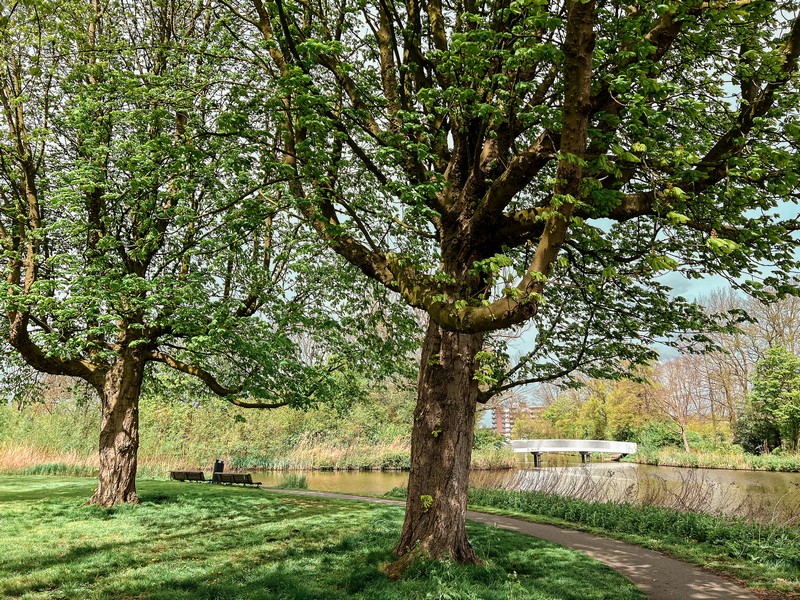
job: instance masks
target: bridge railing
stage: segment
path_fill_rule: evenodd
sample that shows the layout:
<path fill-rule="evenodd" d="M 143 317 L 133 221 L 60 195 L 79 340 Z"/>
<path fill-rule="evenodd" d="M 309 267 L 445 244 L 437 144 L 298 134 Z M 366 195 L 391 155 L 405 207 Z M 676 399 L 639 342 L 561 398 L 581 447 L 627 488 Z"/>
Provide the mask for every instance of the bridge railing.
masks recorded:
<path fill-rule="evenodd" d="M 535 452 L 539 453 L 546 452 L 600 452 L 626 454 L 632 454 L 636 452 L 638 447 L 636 443 L 602 440 L 545 439 L 535 439 L 533 440 L 512 440 L 510 444 L 514 452 Z"/>

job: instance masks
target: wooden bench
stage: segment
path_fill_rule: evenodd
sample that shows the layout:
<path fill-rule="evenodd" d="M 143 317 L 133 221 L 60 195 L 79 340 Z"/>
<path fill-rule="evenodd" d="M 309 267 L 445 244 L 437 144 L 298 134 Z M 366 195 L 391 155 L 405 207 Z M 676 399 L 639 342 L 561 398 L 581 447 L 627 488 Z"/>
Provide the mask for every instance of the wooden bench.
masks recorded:
<path fill-rule="evenodd" d="M 217 483 L 226 484 L 253 485 L 258 486 L 262 485 L 261 482 L 253 482 L 251 474 L 225 473 L 216 473 Z"/>
<path fill-rule="evenodd" d="M 171 471 L 170 476 L 172 480 L 178 481 L 201 482 L 207 482 L 202 471 Z"/>

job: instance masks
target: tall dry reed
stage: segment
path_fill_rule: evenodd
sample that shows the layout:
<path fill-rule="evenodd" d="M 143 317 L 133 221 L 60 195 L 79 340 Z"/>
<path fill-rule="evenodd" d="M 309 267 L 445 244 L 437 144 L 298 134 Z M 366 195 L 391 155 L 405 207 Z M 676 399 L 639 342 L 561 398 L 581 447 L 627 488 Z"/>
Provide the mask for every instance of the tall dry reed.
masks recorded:
<path fill-rule="evenodd" d="M 99 461 L 97 456 L 87 456 L 74 451 L 64 451 L 60 452 L 27 445 L 13 444 L 5 442 L 0 445 L 0 473 L 9 473 L 20 472 L 28 468 L 40 465 L 59 463 L 72 467 L 77 467 L 89 470 L 98 469 Z"/>

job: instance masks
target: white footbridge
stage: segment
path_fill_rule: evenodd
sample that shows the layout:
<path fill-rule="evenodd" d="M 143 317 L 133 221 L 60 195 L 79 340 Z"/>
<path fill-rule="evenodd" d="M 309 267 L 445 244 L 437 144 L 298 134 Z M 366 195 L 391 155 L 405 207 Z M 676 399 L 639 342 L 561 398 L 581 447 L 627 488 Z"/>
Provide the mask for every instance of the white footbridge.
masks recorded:
<path fill-rule="evenodd" d="M 541 467 L 541 453 L 564 452 L 580 453 L 582 462 L 590 462 L 592 453 L 611 453 L 623 456 L 635 453 L 637 449 L 637 444 L 632 442 L 625 442 L 601 440 L 548 439 L 536 439 L 532 440 L 511 440 L 510 444 L 514 453 L 531 453 L 534 458 L 534 467 Z"/>

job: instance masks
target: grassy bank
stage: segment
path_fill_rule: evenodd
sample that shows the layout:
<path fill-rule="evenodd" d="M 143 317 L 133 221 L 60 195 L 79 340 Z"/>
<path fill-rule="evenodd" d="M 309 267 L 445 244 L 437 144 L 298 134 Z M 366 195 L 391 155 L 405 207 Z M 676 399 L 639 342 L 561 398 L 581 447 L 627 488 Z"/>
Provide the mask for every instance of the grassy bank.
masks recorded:
<path fill-rule="evenodd" d="M 314 445 L 310 442 L 302 442 L 282 456 L 243 455 L 219 453 L 209 454 L 206 460 L 194 462 L 190 459 L 160 454 L 154 455 L 144 452 L 139 455 L 139 476 L 146 478 L 166 478 L 171 470 L 200 469 L 211 471 L 215 458 L 222 458 L 230 469 L 265 470 L 408 470 L 410 466 L 410 446 L 408 442 L 397 441 L 387 444 L 368 444 L 345 447 L 329 444 Z M 0 445 L 0 474 L 92 476 L 97 474 L 99 464 L 96 452 L 61 451 L 21 443 L 5 442 Z M 473 451 L 472 468 L 480 470 L 491 469 L 508 469 L 514 467 L 514 455 L 509 449 L 486 448 Z"/>
<path fill-rule="evenodd" d="M 674 447 L 650 448 L 640 447 L 637 453 L 624 458 L 623 461 L 650 465 L 665 466 L 711 468 L 795 472 L 800 472 L 800 454 L 784 454 L 754 455 L 745 453 L 739 448 L 735 446 L 719 450 L 698 450 L 690 452 Z"/>
<path fill-rule="evenodd" d="M 754 587 L 778 591 L 790 598 L 800 598 L 800 528 L 763 525 L 743 520 L 661 508 L 626 504 L 587 502 L 548 494 L 484 488 L 470 489 L 469 502 L 476 509 L 498 512 L 531 520 L 586 530 L 665 552 L 680 559 L 726 573 Z M 395 497 L 403 497 L 406 491 L 400 488 L 389 494 Z"/>
<path fill-rule="evenodd" d="M 445 598 L 493 600 L 508 599 L 640 600 L 645 597 L 620 575 L 583 555 L 524 535 L 473 524 L 469 533 L 484 564 L 469 567 L 424 561 L 414 564 L 400 581 L 390 583 L 380 569 L 392 559 L 391 549 L 398 536 L 403 512 L 400 508 L 267 494 L 257 490 L 148 481 L 140 483 L 142 504 L 108 510 L 84 505 L 94 483 L 90 480 L 70 478 L 0 476 L 0 596 L 21 599 L 157 599 L 161 600 L 216 599 L 374 599 L 387 600 Z"/>

